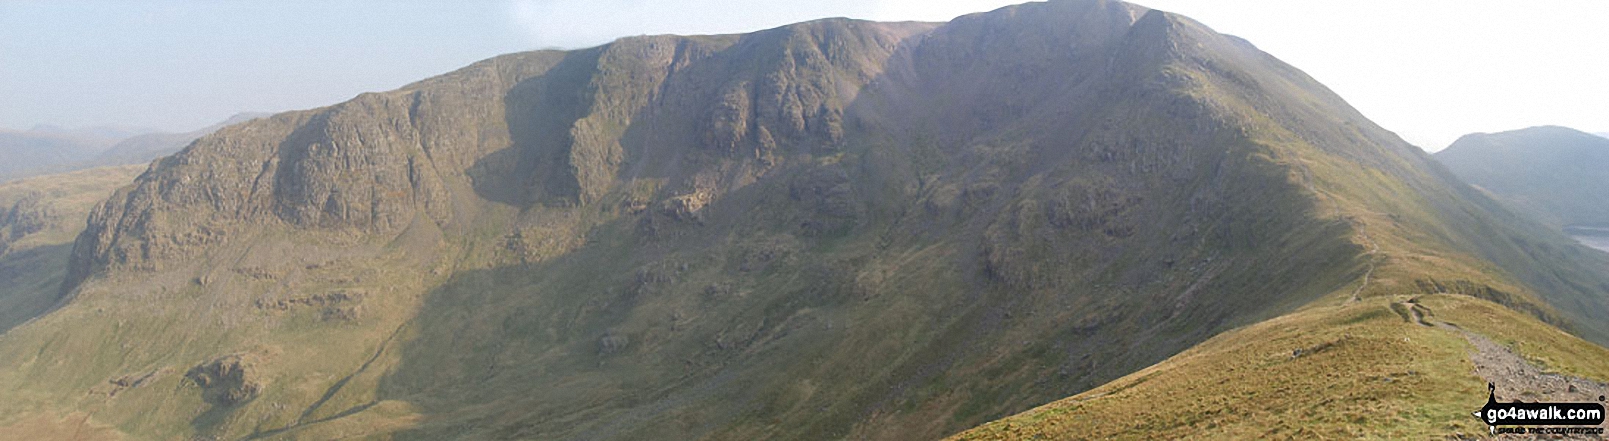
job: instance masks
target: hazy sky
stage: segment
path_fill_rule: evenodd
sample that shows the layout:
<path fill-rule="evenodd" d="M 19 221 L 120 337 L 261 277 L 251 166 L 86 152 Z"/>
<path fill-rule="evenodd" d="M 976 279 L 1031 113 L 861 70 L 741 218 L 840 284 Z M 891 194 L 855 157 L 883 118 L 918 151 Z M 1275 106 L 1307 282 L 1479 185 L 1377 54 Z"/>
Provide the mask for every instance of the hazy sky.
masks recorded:
<path fill-rule="evenodd" d="M 180 131 L 206 126 L 241 111 L 279 111 L 333 104 L 365 91 L 387 90 L 494 55 L 537 48 L 592 46 L 629 34 L 746 32 L 821 17 L 843 16 L 882 20 L 941 20 L 1019 2 L 995 0 L 713 0 L 297 1 L 58 1 L 0 0 L 0 128 L 24 129 L 39 124 L 74 126 L 121 124 Z M 1591 131 L 1609 131 L 1609 0 L 1454 1 L 1410 0 L 1139 0 L 1140 4 L 1186 14 L 1222 32 L 1242 36 L 1328 85 L 1373 120 L 1423 148 L 1439 149 L 1463 133 L 1555 124 Z"/>

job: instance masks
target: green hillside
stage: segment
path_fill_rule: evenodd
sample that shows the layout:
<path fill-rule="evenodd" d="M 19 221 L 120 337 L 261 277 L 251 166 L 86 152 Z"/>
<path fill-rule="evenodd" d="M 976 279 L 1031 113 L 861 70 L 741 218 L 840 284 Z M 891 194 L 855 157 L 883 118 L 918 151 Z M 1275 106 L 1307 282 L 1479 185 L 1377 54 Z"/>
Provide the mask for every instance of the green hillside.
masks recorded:
<path fill-rule="evenodd" d="M 1543 126 L 1499 133 L 1466 135 L 1434 156 L 1465 181 L 1482 188 L 1515 207 L 1555 226 L 1609 227 L 1609 166 L 1609 139 L 1563 127 Z"/>
<path fill-rule="evenodd" d="M 1469 415 L 1486 402 L 1485 381 L 1495 382 L 1502 400 L 1589 402 L 1605 392 L 1602 384 L 1609 376 L 1608 351 L 1502 306 L 1460 295 L 1433 295 L 1413 297 L 1379 298 L 1338 305 L 1319 305 L 1259 324 L 1227 332 L 1163 362 L 1091 390 L 952 436 L 954 440 L 1218 438 L 1466 439 L 1489 436 L 1487 426 Z M 1570 386 L 1532 382 L 1544 373 L 1553 378 L 1571 377 Z M 1493 373 L 1509 370 L 1530 370 L 1521 378 Z M 1422 312 L 1419 321 L 1403 315 L 1411 308 Z M 1508 353 L 1506 363 L 1493 363 Z"/>
<path fill-rule="evenodd" d="M 6 283 L 0 284 L 0 334 L 54 307 L 62 297 L 62 283 L 74 239 L 83 229 L 88 212 L 117 188 L 133 181 L 143 167 L 125 166 L 102 168 L 26 179 L 0 184 L 0 279 Z"/>

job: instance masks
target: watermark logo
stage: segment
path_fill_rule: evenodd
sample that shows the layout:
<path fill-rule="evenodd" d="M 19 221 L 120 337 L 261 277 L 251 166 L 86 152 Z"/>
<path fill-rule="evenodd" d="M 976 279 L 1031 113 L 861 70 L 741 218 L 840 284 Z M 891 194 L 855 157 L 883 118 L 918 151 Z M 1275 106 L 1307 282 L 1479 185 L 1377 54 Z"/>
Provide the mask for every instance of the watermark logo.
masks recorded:
<path fill-rule="evenodd" d="M 1497 434 L 1499 430 L 1498 426 L 1598 426 L 1605 421 L 1605 406 L 1601 403 L 1544 403 L 1540 402 L 1528 403 L 1516 401 L 1509 403 L 1499 403 L 1495 396 L 1495 384 L 1488 383 L 1489 395 L 1486 405 L 1472 414 L 1485 422 L 1492 434 Z M 1603 435 L 1603 428 L 1599 427 L 1523 427 L 1501 429 L 1505 433 L 1550 434 L 1578 434 Z"/>

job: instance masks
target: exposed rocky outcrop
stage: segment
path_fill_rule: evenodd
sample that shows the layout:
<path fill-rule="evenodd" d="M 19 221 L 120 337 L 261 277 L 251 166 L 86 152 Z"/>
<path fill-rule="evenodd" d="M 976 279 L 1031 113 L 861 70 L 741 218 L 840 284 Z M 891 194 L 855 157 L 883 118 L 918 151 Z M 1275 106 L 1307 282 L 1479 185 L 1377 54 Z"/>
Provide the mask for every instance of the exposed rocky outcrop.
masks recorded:
<path fill-rule="evenodd" d="M 637 37 L 597 48 L 567 53 L 548 51 L 502 56 L 392 92 L 365 94 L 340 105 L 252 120 L 202 138 L 185 151 L 158 163 L 132 187 L 121 190 L 95 210 L 74 251 L 72 282 L 105 268 L 157 269 L 170 262 L 190 257 L 248 225 L 270 223 L 299 228 L 377 235 L 394 234 L 421 215 L 442 226 L 462 220 L 473 196 L 523 206 L 531 204 L 586 205 L 615 187 L 620 166 L 638 156 L 635 174 L 667 174 L 704 182 L 666 205 L 675 217 L 686 218 L 728 186 L 735 177 L 706 173 L 703 167 L 664 169 L 689 153 L 685 146 L 702 144 L 758 166 L 736 166 L 756 171 L 773 162 L 776 145 L 828 148 L 843 140 L 843 107 L 877 71 L 901 38 L 927 25 L 896 26 L 828 19 L 742 37 Z M 700 137 L 679 137 L 689 108 L 727 109 L 732 111 L 695 119 Z M 633 135 L 624 130 L 640 117 L 668 123 L 663 133 Z"/>
<path fill-rule="evenodd" d="M 203 138 L 182 153 L 159 161 L 134 185 L 119 191 L 94 211 L 75 248 L 70 280 L 74 282 L 104 267 L 158 269 L 166 262 L 190 257 L 247 225 L 276 224 L 299 228 L 372 234 L 393 234 L 420 216 L 442 225 L 452 220 L 453 207 L 447 183 L 463 181 L 461 171 L 444 177 L 441 170 L 455 170 L 508 143 L 507 130 L 484 130 L 502 135 L 480 140 L 482 128 L 503 127 L 501 99 L 509 86 L 540 71 L 557 55 L 550 53 L 533 53 L 490 60 L 454 73 L 460 81 L 382 94 L 367 94 L 337 106 L 264 118 L 233 126 Z"/>
<path fill-rule="evenodd" d="M 146 372 L 142 374 L 131 374 L 121 375 L 107 380 L 107 384 L 99 390 L 94 390 L 91 392 L 101 392 L 105 394 L 107 398 L 113 398 L 125 391 L 148 385 L 159 377 L 170 373 L 167 369 Z"/>
<path fill-rule="evenodd" d="M 255 370 L 256 357 L 249 354 L 234 354 L 215 359 L 196 366 L 186 372 L 185 379 L 198 388 L 204 401 L 216 406 L 227 407 L 236 406 L 250 401 L 255 398 L 262 389 L 263 385 Z"/>
<path fill-rule="evenodd" d="M 258 308 L 266 310 L 286 311 L 297 307 L 331 307 L 361 302 L 369 294 L 365 291 L 359 290 L 341 290 L 327 293 L 276 299 L 260 299 L 255 303 Z"/>
<path fill-rule="evenodd" d="M 62 220 L 57 208 L 42 202 L 44 196 L 36 192 L 20 197 L 9 207 L 0 206 L 0 255 L 4 255 L 10 248 L 10 243 L 24 237 L 44 230 L 54 225 Z"/>
<path fill-rule="evenodd" d="M 42 203 L 42 194 L 34 193 L 18 199 L 9 209 L 0 208 L 0 227 L 8 230 L 4 238 L 14 240 L 23 236 L 43 230 L 51 226 L 53 221 L 58 217 L 55 209 L 47 204 Z"/>

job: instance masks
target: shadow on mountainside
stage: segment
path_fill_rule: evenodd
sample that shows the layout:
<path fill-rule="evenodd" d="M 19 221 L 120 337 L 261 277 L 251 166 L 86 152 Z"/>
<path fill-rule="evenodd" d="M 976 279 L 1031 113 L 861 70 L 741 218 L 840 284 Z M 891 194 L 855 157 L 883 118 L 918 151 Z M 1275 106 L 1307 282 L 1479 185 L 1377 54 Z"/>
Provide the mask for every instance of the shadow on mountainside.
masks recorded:
<path fill-rule="evenodd" d="M 562 60 L 544 75 L 522 81 L 511 88 L 503 97 L 505 121 L 511 145 L 479 159 L 466 172 L 472 182 L 473 189 L 481 198 L 518 207 L 526 207 L 536 202 L 573 200 L 576 190 L 572 181 L 566 182 L 569 147 L 572 142 L 570 129 L 585 113 L 589 104 L 582 99 L 592 70 L 604 46 L 566 53 Z"/>
<path fill-rule="evenodd" d="M 1131 99 L 1125 107 L 1088 109 L 1113 118 L 1173 118 L 1187 120 L 1156 136 L 1190 138 L 1209 116 L 1164 91 L 1135 84 L 1056 88 L 1069 99 L 1038 95 L 1029 87 L 985 86 L 986 66 L 950 66 L 938 77 L 907 46 L 872 83 L 844 110 L 845 138 L 836 145 L 794 145 L 789 157 L 748 184 L 719 195 L 695 216 L 677 217 L 655 205 L 588 229 L 586 246 L 546 260 L 461 271 L 428 295 L 399 350 L 401 361 L 380 383 L 379 399 L 407 401 L 428 417 L 400 438 L 624 438 L 936 437 L 1078 392 L 1166 358 L 1230 327 L 1276 315 L 1353 282 L 1365 269 L 1346 222 L 1305 217 L 1321 211 L 1279 167 L 1224 151 L 1257 149 L 1245 144 L 1171 152 L 1143 148 L 1191 144 L 1127 139 L 1139 147 L 1098 142 L 1123 128 L 1059 124 L 1065 103 Z M 508 124 L 516 146 L 476 164 L 476 192 L 497 202 L 525 204 L 556 195 L 547 183 L 562 175 L 564 126 L 534 116 L 565 105 L 542 80 L 517 86 L 508 96 Z M 655 113 L 649 105 L 623 131 L 626 177 L 669 177 L 656 202 L 682 191 L 683 167 L 732 165 L 702 148 L 688 127 L 701 117 Z M 1009 101 L 948 110 L 919 92 L 955 86 L 968 102 L 1013 91 Z M 997 104 L 1020 123 L 991 119 L 969 124 L 978 109 Z M 517 179 L 529 179 L 545 192 L 528 199 Z M 1025 132 L 1041 134 L 1013 144 L 996 138 Z M 907 127 L 943 127 L 931 138 Z M 1139 162 L 1154 171 L 1136 174 Z M 577 210 L 616 210 L 584 205 Z"/>
<path fill-rule="evenodd" d="M 72 251 L 73 243 L 67 243 L 33 248 L 0 255 L 0 279 L 13 282 L 0 288 L 0 334 L 40 316 L 46 315 L 63 304 L 62 283 L 67 260 Z"/>

